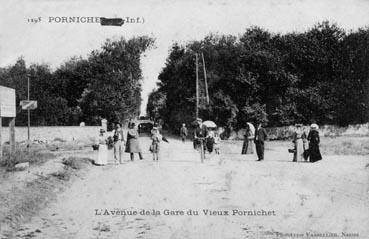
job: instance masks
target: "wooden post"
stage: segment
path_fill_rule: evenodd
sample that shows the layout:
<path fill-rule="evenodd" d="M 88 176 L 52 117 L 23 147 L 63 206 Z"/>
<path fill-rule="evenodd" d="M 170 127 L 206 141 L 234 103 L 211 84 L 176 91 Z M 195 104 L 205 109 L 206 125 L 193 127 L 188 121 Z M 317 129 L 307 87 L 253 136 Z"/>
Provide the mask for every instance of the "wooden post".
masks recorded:
<path fill-rule="evenodd" d="M 30 109 L 28 109 L 28 123 L 27 138 L 27 145 L 28 151 L 29 153 L 30 141 Z M 30 77 L 31 76 L 27 75 L 27 88 L 28 94 L 27 98 L 29 102 L 30 99 Z"/>
<path fill-rule="evenodd" d="M 3 156 L 2 143 L 2 118 L 0 115 L 0 159 L 1 161 Z"/>
<path fill-rule="evenodd" d="M 15 118 L 11 118 L 11 120 L 9 122 L 9 133 L 10 149 L 10 153 L 11 157 L 13 157 L 15 152 Z"/>
<path fill-rule="evenodd" d="M 206 98 L 208 106 L 209 104 L 209 96 L 208 89 L 207 80 L 206 69 L 205 64 L 204 57 L 203 53 L 201 53 L 203 65 L 204 77 L 205 82 Z"/>
<path fill-rule="evenodd" d="M 196 66 L 196 118 L 200 117 L 199 116 L 199 85 L 198 70 L 198 55 L 196 52 L 196 64 L 195 62 Z"/>

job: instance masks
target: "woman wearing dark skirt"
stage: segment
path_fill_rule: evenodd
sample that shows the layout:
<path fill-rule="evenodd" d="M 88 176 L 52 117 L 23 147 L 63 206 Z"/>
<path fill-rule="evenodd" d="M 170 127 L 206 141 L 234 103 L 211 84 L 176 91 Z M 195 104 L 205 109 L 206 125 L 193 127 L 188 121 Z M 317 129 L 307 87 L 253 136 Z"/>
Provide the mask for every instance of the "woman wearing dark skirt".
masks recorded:
<path fill-rule="evenodd" d="M 314 124 L 312 124 L 311 127 L 311 129 L 308 135 L 309 147 L 309 154 L 310 162 L 315 162 L 321 160 L 322 158 L 319 147 L 320 139 L 318 129 L 318 125 Z"/>
<path fill-rule="evenodd" d="M 127 133 L 126 148 L 125 152 L 130 153 L 130 157 L 133 162 L 134 158 L 134 153 L 138 153 L 140 160 L 144 159 L 143 158 L 141 151 L 142 152 L 139 142 L 139 134 L 136 128 L 135 127 L 135 123 L 130 123 L 128 127 L 129 127 L 129 129 Z"/>

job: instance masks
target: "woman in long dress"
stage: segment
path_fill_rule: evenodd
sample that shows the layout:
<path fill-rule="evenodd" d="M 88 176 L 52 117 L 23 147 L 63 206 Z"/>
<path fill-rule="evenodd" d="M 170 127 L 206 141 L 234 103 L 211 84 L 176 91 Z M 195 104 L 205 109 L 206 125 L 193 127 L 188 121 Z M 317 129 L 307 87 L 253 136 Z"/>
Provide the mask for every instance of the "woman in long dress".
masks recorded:
<path fill-rule="evenodd" d="M 318 125 L 316 124 L 312 124 L 311 127 L 311 129 L 308 135 L 309 147 L 309 152 L 310 162 L 315 162 L 321 160 L 322 158 L 319 147 L 320 139 L 318 129 Z"/>
<path fill-rule="evenodd" d="M 100 132 L 98 140 L 99 145 L 98 152 L 97 160 L 95 162 L 96 165 L 105 165 L 107 164 L 108 156 L 107 139 L 105 135 L 105 131 L 104 129 L 100 129 Z"/>
<path fill-rule="evenodd" d="M 302 125 L 300 124 L 296 124 L 296 129 L 293 135 L 294 150 L 293 161 L 293 162 L 302 161 L 303 161 L 304 157 L 304 138 L 306 138 L 306 136 L 302 128 Z"/>
<path fill-rule="evenodd" d="M 126 148 L 125 152 L 130 153 L 130 157 L 133 162 L 134 159 L 134 153 L 138 153 L 140 160 L 144 159 L 143 158 L 141 151 L 142 152 L 139 142 L 139 134 L 136 128 L 135 127 L 135 123 L 131 122 L 133 123 L 130 123 L 128 127 L 129 127 L 127 134 Z"/>
<path fill-rule="evenodd" d="M 249 122 L 246 127 L 246 132 L 244 136 L 244 141 L 241 154 L 252 154 L 254 153 L 253 146 L 254 133 L 249 124 Z"/>

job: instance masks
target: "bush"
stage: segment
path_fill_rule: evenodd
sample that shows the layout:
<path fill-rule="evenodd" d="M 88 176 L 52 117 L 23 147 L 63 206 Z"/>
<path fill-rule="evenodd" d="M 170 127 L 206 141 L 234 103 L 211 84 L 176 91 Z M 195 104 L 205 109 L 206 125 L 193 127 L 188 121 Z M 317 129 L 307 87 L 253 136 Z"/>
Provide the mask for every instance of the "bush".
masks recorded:
<path fill-rule="evenodd" d="M 63 158 L 62 161 L 63 164 L 74 169 L 83 169 L 88 167 L 91 166 L 92 162 L 92 159 L 88 158 L 74 157 L 70 157 L 66 158 Z"/>

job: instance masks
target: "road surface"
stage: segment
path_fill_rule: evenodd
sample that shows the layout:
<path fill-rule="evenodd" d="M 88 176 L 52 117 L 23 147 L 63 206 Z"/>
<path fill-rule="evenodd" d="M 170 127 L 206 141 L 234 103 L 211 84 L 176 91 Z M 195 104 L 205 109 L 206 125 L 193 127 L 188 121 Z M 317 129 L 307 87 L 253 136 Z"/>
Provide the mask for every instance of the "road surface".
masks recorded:
<path fill-rule="evenodd" d="M 201 165 L 199 153 L 193 150 L 191 142 L 184 144 L 178 140 L 171 139 L 169 144 L 161 143 L 161 154 L 158 162 L 153 162 L 150 153 L 144 153 L 145 160 L 128 161 L 129 155 L 125 154 L 125 162 L 121 165 L 94 166 L 83 178 L 76 180 L 71 187 L 60 195 L 57 201 L 43 210 L 16 234 L 21 238 L 58 238 L 62 239 L 79 238 L 200 238 L 292 238 L 293 234 L 300 235 L 313 234 L 352 235 L 344 238 L 369 238 L 369 217 L 368 158 L 363 156 L 325 156 L 323 161 L 313 164 L 291 162 L 292 156 L 286 149 L 274 147 L 270 141 L 264 162 L 256 162 L 256 155 L 240 155 L 241 142 L 233 143 L 225 142 L 221 143 L 221 155 L 208 155 L 206 161 Z M 150 142 L 148 138 L 141 138 L 142 149 L 148 150 Z"/>

